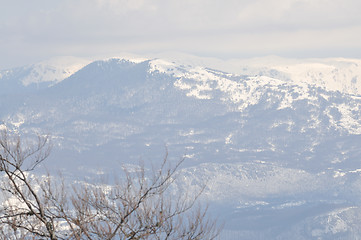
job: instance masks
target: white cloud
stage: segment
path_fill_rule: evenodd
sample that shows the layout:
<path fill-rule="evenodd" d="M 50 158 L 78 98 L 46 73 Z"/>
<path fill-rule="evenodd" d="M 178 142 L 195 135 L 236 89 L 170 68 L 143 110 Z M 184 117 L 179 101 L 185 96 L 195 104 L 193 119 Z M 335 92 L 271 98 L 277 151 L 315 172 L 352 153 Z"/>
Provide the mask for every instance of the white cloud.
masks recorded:
<path fill-rule="evenodd" d="M 353 51 L 361 57 L 360 27 L 361 23 L 361 1 L 355 0 L 201 0 L 67 0 L 59 1 L 37 0 L 31 1 L 0 1 L 0 50 L 2 54 L 0 61 L 0 69 L 9 62 L 14 61 L 20 56 L 24 59 L 52 55 L 74 55 L 79 54 L 88 55 L 111 50 L 144 52 L 155 51 L 183 51 L 214 56 L 245 55 L 256 55 L 294 53 L 296 58 L 299 52 L 327 52 L 332 56 L 332 48 L 335 55 L 342 55 L 343 48 L 345 54 Z"/>
<path fill-rule="evenodd" d="M 125 15 L 137 11 L 147 12 L 148 11 L 152 11 L 156 10 L 156 6 L 151 3 L 151 1 L 139 0 L 131 0 L 133 1 L 127 0 L 89 0 L 88 3 L 89 5 L 89 2 L 93 1 L 95 2 L 94 6 L 96 10 L 104 11 L 105 13 L 117 16 Z"/>

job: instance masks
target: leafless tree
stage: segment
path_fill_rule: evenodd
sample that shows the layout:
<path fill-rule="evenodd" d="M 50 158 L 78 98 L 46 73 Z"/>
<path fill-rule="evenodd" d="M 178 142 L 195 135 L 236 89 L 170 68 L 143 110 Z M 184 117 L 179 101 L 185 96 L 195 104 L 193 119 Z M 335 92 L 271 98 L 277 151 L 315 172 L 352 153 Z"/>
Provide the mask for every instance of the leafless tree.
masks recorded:
<path fill-rule="evenodd" d="M 39 136 L 36 144 L 29 145 L 26 149 L 22 146 L 22 142 L 19 136 L 15 137 L 10 136 L 7 131 L 2 131 L 0 141 L 0 170 L 2 173 L 1 190 L 3 201 L 0 218 L 1 229 L 6 237 L 13 230 L 14 236 L 24 238 L 27 231 L 41 237 L 47 237 L 51 239 L 56 239 L 53 218 L 47 213 L 48 207 L 46 201 L 42 198 L 41 193 L 38 193 L 33 177 L 30 173 L 36 166 L 46 159 L 51 149 L 47 146 L 48 138 Z M 25 161 L 29 159 L 30 161 Z"/>
<path fill-rule="evenodd" d="M 142 165 L 135 171 L 124 170 L 122 175 L 117 178 L 115 183 L 107 185 L 103 182 L 91 183 L 86 181 L 70 184 L 65 184 L 63 178 L 49 175 L 43 176 L 35 176 L 32 172 L 37 166 L 47 158 L 50 152 L 48 137 L 39 137 L 36 144 L 24 144 L 19 137 L 11 137 L 7 131 L 3 131 L 0 140 L 0 147 L 1 195 L 2 205 L 0 209 L 0 235 L 7 239 L 123 239 L 214 239 L 220 231 L 215 222 L 207 217 L 207 208 L 203 208 L 196 203 L 201 191 L 195 194 L 189 193 L 174 193 L 170 191 L 175 183 L 176 175 L 182 161 L 178 162 L 175 166 L 170 166 L 166 156 L 158 169 L 153 169 L 149 175 Z"/>

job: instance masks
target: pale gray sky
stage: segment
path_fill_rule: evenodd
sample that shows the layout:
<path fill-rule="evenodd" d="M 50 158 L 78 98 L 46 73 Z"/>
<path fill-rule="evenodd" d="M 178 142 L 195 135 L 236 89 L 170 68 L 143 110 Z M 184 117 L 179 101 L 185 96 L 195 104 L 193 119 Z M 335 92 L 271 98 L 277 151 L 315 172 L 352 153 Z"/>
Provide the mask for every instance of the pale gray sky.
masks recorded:
<path fill-rule="evenodd" d="M 201 56 L 208 56 L 222 58 L 240 58 L 273 55 L 289 57 L 350 57 L 361 58 L 361 1 L 357 0 L 30 0 L 0 0 L 0 69 L 31 63 L 55 56 L 69 55 L 82 57 L 127 52 L 140 54 L 173 51 L 184 52 Z"/>

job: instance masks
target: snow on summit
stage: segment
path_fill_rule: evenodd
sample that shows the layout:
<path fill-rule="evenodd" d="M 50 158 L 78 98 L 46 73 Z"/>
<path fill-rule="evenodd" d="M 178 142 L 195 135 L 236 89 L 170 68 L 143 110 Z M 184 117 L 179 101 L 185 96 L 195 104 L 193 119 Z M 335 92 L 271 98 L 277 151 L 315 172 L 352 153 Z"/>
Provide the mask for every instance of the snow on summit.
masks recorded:
<path fill-rule="evenodd" d="M 326 59 L 289 59 L 277 57 L 268 57 L 237 60 L 225 60 L 206 58 L 201 58 L 187 55 L 165 56 L 163 58 L 141 57 L 127 56 L 121 57 L 116 57 L 116 59 L 123 59 L 135 63 L 139 63 L 145 61 L 150 61 L 150 67 L 149 72 L 157 71 L 162 73 L 166 73 L 181 78 L 186 78 L 192 75 L 201 81 L 214 80 L 216 76 L 207 68 L 216 69 L 238 75 L 259 76 L 266 76 L 281 80 L 285 80 L 297 85 L 310 84 L 317 86 L 330 91 L 341 91 L 339 92 L 355 95 L 361 95 L 361 59 L 355 59 L 332 58 Z M 74 57 L 57 57 L 31 65 L 23 67 L 28 72 L 22 77 L 21 81 L 24 86 L 31 84 L 50 82 L 57 83 L 70 76 L 88 64 L 93 60 Z M 7 75 L 11 74 L 13 70 L 0 71 L 0 80 Z M 196 91 L 190 95 L 198 95 L 205 99 L 209 97 L 199 95 Z M 108 58 L 104 61 L 109 60 L 114 58 Z"/>
<path fill-rule="evenodd" d="M 275 57 L 266 57 L 264 58 L 258 58 L 239 61 L 235 60 L 231 65 L 235 65 L 242 66 L 243 72 L 270 76 L 291 81 L 297 84 L 308 83 L 323 88 L 330 91 L 338 91 L 345 93 L 357 95 L 361 95 L 361 59 L 330 58 L 326 59 L 290 59 Z"/>
<path fill-rule="evenodd" d="M 26 86 L 33 83 L 50 82 L 58 82 L 70 76 L 82 68 L 86 65 L 92 61 L 73 57 L 58 57 L 32 65 L 29 68 L 31 69 L 29 75 L 22 79 L 22 83 Z"/>

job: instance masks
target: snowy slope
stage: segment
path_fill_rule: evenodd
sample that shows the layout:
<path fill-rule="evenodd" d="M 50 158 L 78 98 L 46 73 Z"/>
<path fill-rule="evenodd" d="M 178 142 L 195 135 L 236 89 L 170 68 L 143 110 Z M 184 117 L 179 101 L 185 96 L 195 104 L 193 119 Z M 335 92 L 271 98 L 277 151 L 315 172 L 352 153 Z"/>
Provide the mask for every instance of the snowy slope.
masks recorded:
<path fill-rule="evenodd" d="M 311 84 L 315 86 L 320 87 L 329 91 L 338 91 L 351 94 L 361 95 L 361 59 L 332 58 L 322 59 L 292 59 L 275 56 L 262 57 L 249 59 L 238 59 L 224 60 L 212 58 L 205 58 L 179 53 L 169 53 L 159 54 L 160 57 L 176 63 L 179 65 L 184 65 L 201 66 L 219 70 L 240 75 L 247 75 L 254 76 L 256 75 L 272 77 L 293 82 L 297 84 Z"/>
<path fill-rule="evenodd" d="M 265 67 L 264 74 L 271 75 L 277 73 L 285 78 L 290 80 L 298 84 L 306 83 L 321 87 L 330 91 L 338 91 L 345 93 L 357 95 L 361 95 L 361 60 L 357 59 L 346 59 L 338 58 L 336 59 L 314 59 L 306 61 L 295 60 L 291 63 L 284 59 L 277 61 L 269 61 Z M 259 73 L 263 75 L 263 72 Z"/>
<path fill-rule="evenodd" d="M 0 93 L 18 92 L 21 90 L 28 90 L 39 89 L 53 85 L 61 81 L 70 76 L 80 69 L 87 65 L 91 61 L 83 59 L 72 57 L 58 57 L 49 60 L 26 66 L 13 69 L 6 70 L 0 71 L 0 83 L 2 86 Z"/>

